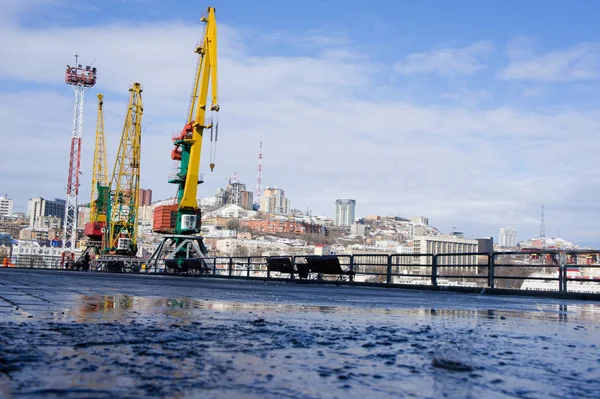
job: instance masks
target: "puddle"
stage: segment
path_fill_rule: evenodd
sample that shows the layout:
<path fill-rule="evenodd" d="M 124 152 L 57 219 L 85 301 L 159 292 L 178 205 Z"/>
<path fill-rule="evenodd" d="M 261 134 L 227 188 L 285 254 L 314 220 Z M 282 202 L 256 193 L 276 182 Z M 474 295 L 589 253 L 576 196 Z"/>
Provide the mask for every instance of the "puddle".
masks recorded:
<path fill-rule="evenodd" d="M 536 304 L 535 309 L 529 310 L 489 309 L 399 308 L 362 307 L 356 306 L 311 305 L 280 303 L 248 302 L 185 298 L 141 297 L 125 295 L 113 295 L 111 296 L 81 296 L 75 300 L 75 307 L 68 311 L 68 316 L 74 317 L 78 322 L 92 322 L 103 315 L 112 318 L 131 316 L 142 317 L 160 314 L 185 316 L 190 317 L 199 310 L 210 310 L 216 312 L 253 312 L 276 313 L 320 313 L 330 315 L 350 315 L 431 317 L 476 319 L 481 318 L 503 320 L 516 318 L 521 319 L 544 320 L 565 322 L 571 320 L 600 321 L 600 305 L 592 304 Z"/>

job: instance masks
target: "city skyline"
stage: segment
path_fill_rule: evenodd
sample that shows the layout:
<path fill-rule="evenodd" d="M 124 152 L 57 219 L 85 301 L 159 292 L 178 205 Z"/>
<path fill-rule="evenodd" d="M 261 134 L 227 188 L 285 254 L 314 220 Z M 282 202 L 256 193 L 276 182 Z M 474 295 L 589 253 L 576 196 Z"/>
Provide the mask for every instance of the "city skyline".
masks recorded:
<path fill-rule="evenodd" d="M 263 182 L 280 184 L 296 207 L 331 216 L 331 200 L 347 196 L 360 202 L 360 214 L 427 215 L 440 230 L 451 231 L 453 226 L 477 236 L 496 236 L 499 226 L 515 226 L 522 237 L 535 237 L 539 231 L 539 205 L 545 204 L 548 236 L 558 231 L 570 241 L 597 246 L 599 210 L 595 172 L 600 167 L 598 158 L 582 156 L 575 165 L 567 159 L 581 148 L 598 146 L 598 34 L 591 26 L 600 5 L 586 0 L 567 7 L 578 24 L 564 20 L 564 8 L 555 3 L 506 1 L 500 6 L 467 1 L 456 7 L 437 1 L 433 15 L 430 6 L 384 1 L 366 11 L 359 2 L 333 2 L 320 8 L 314 19 L 297 21 L 298 4 L 285 8 L 215 1 L 220 27 L 221 132 L 214 174 L 202 163 L 206 183 L 199 188 L 202 197 L 210 197 L 233 170 L 243 171 L 240 177 L 249 184 L 257 174 L 255 149 L 263 136 Z M 88 94 L 104 93 L 109 165 L 114 159 L 125 114 L 127 87 L 138 79 L 145 87 L 145 120 L 142 147 L 142 186 L 153 189 L 156 199 L 173 195 L 167 180 L 170 171 L 171 132 L 181 128 L 195 62 L 192 50 L 202 31 L 198 18 L 205 5 L 185 1 L 169 8 L 157 2 L 152 11 L 110 0 L 99 5 L 83 1 L 79 10 L 68 9 L 73 20 L 64 18 L 67 3 L 36 0 L 27 3 L 10 1 L 0 5 L 0 32 L 16 39 L 0 45 L 6 60 L 0 67 L 1 138 L 9 148 L 26 148 L 37 163 L 22 164 L 22 154 L 8 152 L 2 161 L 1 189 L 9 193 L 19 211 L 30 197 L 64 198 L 72 115 L 72 92 L 61 83 L 64 66 L 77 52 L 85 63 L 94 61 L 99 70 L 98 85 Z M 87 102 L 85 114 L 80 202 L 88 202 L 95 116 L 93 100 Z M 15 136 L 33 109 L 46 124 L 43 132 Z M 356 15 L 364 15 L 370 34 L 365 38 L 353 28 Z M 138 52 L 125 52 L 132 45 L 121 37 L 136 37 Z M 568 24 L 567 34 L 554 31 L 556 24 Z M 456 24 L 440 24 L 450 17 Z M 33 53 L 27 50 L 34 46 L 43 50 Z"/>
<path fill-rule="evenodd" d="M 495 243 L 502 247 L 516 247 L 517 243 L 529 241 L 535 239 L 541 238 L 540 234 L 518 238 L 517 231 L 514 227 L 501 226 L 498 234 L 483 235 L 480 237 L 493 237 Z M 549 238 L 561 238 L 580 246 L 591 248 L 600 248 L 599 242 L 590 241 L 589 243 L 579 242 L 568 237 L 564 237 L 560 235 L 560 230 L 557 230 L 557 236 L 550 233 L 546 236 Z M 429 224 L 428 218 L 421 216 L 397 215 L 385 215 L 381 214 L 377 216 L 384 217 L 394 216 L 410 218 L 411 222 Z M 348 201 L 352 206 L 352 215 L 355 211 L 355 201 L 351 199 L 338 199 L 335 201 L 336 211 L 342 201 L 346 207 Z M 338 226 L 338 217 L 335 210 L 333 216 L 321 215 L 310 215 L 312 216 L 329 217 L 335 226 Z M 150 199 L 152 196 L 152 189 L 140 189 L 140 194 L 142 197 L 149 194 Z M 454 226 L 452 231 L 446 231 L 440 230 L 440 234 L 452 236 L 456 230 Z M 466 238 L 475 239 L 476 235 L 471 232 L 462 233 Z M 208 197 L 203 197 L 206 199 L 215 197 L 216 203 L 218 203 L 222 188 L 214 196 Z M 170 198 L 154 200 L 151 204 L 161 203 Z M 355 220 L 365 219 L 372 215 L 363 215 L 355 218 Z M 274 190 L 281 190 L 276 187 L 272 187 L 266 186 L 265 191 Z M 14 214 L 23 213 L 30 218 L 30 212 L 15 211 Z M 44 200 L 43 196 L 28 200 L 28 204 L 37 199 Z M 235 181 L 233 184 L 245 186 L 241 181 Z M 139 209 L 149 207 L 150 205 L 141 204 Z M 52 203 L 56 201 L 64 201 L 64 199 L 56 198 Z M 9 197 L 6 193 L 0 200 Z M 353 224 L 346 224 L 343 226 L 350 226 Z M 227 206 L 224 202 L 221 206 Z M 80 206 L 86 206 L 81 203 Z M 599 234 L 594 236 L 600 237 Z M 292 217 L 290 214 L 286 216 Z M 30 225 L 34 223 L 30 221 Z M 62 220 L 62 217 L 57 218 Z M 147 193 L 145 195 L 141 192 Z M 279 213 L 272 213 L 276 215 Z"/>

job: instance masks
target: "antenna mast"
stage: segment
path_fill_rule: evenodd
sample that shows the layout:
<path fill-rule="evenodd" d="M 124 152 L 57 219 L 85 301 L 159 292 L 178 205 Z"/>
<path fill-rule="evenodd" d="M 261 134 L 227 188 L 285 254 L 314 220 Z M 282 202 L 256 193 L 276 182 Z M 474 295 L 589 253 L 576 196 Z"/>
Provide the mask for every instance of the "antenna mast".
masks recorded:
<path fill-rule="evenodd" d="M 256 203 L 260 203 L 262 179 L 262 137 L 260 143 L 259 147 L 258 162 L 258 167 L 257 182 L 255 192 L 255 201 Z"/>
<path fill-rule="evenodd" d="M 545 227 L 544 210 L 544 206 L 542 206 L 541 211 L 541 219 L 540 236 L 541 238 L 545 238 Z"/>

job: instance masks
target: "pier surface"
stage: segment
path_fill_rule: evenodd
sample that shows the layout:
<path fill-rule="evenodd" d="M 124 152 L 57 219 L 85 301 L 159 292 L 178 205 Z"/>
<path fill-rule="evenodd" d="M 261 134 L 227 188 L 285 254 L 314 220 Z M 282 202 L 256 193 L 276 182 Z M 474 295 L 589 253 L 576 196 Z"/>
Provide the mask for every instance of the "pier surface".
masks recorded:
<path fill-rule="evenodd" d="M 500 398 L 595 397 L 600 390 L 600 303 L 559 299 L 500 296 L 378 288 L 183 277 L 12 269 L 0 269 L 0 397 L 43 397 L 136 398 L 140 397 L 217 398 L 280 398 L 473 397 Z"/>

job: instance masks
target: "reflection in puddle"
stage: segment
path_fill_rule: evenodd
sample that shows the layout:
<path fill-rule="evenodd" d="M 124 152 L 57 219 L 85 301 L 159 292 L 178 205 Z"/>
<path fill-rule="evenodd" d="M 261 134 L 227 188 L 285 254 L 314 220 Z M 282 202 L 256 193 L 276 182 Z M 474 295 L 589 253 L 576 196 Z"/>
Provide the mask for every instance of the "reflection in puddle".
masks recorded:
<path fill-rule="evenodd" d="M 392 308 L 345 306 L 319 305 L 254 303 L 216 300 L 202 300 L 186 298 L 141 297 L 125 295 L 108 295 L 104 296 L 80 296 L 80 305 L 69 313 L 74 316 L 80 321 L 106 316 L 112 319 L 121 317 L 150 316 L 164 314 L 175 316 L 190 316 L 190 313 L 199 310 L 210 310 L 218 312 L 247 312 L 251 311 L 293 313 L 312 312 L 328 314 L 379 315 L 391 315 L 425 317 L 464 318 L 468 319 L 479 318 L 496 319 L 512 318 L 566 321 L 570 319 L 596 321 L 600 319 L 600 305 L 590 304 L 537 304 L 535 310 L 477 309 L 446 309 L 420 308 Z"/>

